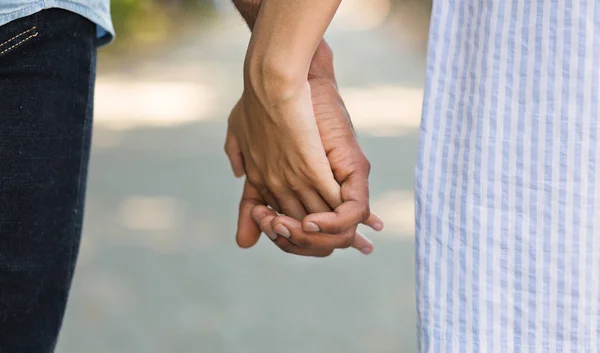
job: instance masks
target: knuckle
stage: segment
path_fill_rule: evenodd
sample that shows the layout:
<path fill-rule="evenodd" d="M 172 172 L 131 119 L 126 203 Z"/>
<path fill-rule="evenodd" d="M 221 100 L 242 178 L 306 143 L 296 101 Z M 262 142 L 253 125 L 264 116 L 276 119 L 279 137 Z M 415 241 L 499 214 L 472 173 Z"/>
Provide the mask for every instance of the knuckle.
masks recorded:
<path fill-rule="evenodd" d="M 370 174 L 372 167 L 372 166 L 371 162 L 367 159 L 365 157 L 365 160 L 364 165 L 368 175 L 369 174 Z"/>
<path fill-rule="evenodd" d="M 282 189 L 284 184 L 278 176 L 274 174 L 271 173 L 266 176 L 265 181 L 266 186 L 271 190 L 280 190 Z"/>
<path fill-rule="evenodd" d="M 232 149 L 232 148 L 227 145 L 225 145 L 224 150 L 226 155 L 230 158 L 234 157 L 236 153 L 236 151 Z"/>
<path fill-rule="evenodd" d="M 368 203 L 361 203 L 359 206 L 358 215 L 360 222 L 364 222 L 365 221 L 369 218 L 370 214 L 370 209 Z"/>
<path fill-rule="evenodd" d="M 313 247 L 313 243 L 312 242 L 308 237 L 304 236 L 296 236 L 295 238 L 294 236 L 293 242 L 298 246 L 304 248 L 311 248 Z"/>
<path fill-rule="evenodd" d="M 271 222 L 270 221 L 269 217 L 265 217 L 259 221 L 259 229 L 260 227 L 261 231 L 266 232 L 264 233 L 272 232 Z"/>
<path fill-rule="evenodd" d="M 281 239 L 278 238 L 276 241 L 277 246 L 284 252 L 286 253 L 293 254 L 294 252 L 294 246 L 290 243 Z"/>
<path fill-rule="evenodd" d="M 371 213 L 370 210 L 368 203 L 364 208 L 363 206 L 363 211 L 361 215 L 362 217 L 362 222 L 366 221 L 370 216 Z"/>
<path fill-rule="evenodd" d="M 349 234 L 345 236 L 344 236 L 341 242 L 340 247 L 345 249 L 351 247 L 354 241 L 355 235 L 353 234 Z"/>
<path fill-rule="evenodd" d="M 291 246 L 287 245 L 283 245 L 279 247 L 281 248 L 281 250 L 286 253 L 290 254 L 294 254 L 294 252 Z"/>
<path fill-rule="evenodd" d="M 261 174 L 255 169 L 253 168 L 247 171 L 247 177 L 251 184 L 256 185 L 254 186 L 259 186 L 263 185 L 263 179 Z"/>
<path fill-rule="evenodd" d="M 325 166 L 322 161 L 318 161 L 308 164 L 308 163 L 300 167 L 300 171 L 303 176 L 308 180 L 315 182 L 319 180 L 320 179 L 320 175 L 319 170 L 321 170 L 321 168 L 325 168 Z"/>
<path fill-rule="evenodd" d="M 286 183 L 288 188 L 292 191 L 298 193 L 296 192 L 300 192 L 304 187 L 302 182 L 296 178 L 288 178 Z"/>
<path fill-rule="evenodd" d="M 322 252 L 315 256 L 323 258 L 328 257 L 335 251 L 333 250 L 327 250 L 323 252 Z"/>
<path fill-rule="evenodd" d="M 331 224 L 328 228 L 329 233 L 334 234 L 339 234 L 343 232 L 343 228 L 341 224 L 335 223 L 336 224 Z"/>

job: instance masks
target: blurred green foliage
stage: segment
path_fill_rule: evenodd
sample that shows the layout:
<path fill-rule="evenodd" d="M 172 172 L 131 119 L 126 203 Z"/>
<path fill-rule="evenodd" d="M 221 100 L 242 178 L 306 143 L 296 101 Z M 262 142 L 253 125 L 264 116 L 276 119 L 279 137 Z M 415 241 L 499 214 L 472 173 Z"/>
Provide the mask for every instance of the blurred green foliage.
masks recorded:
<path fill-rule="evenodd" d="M 117 41 L 108 48 L 112 51 L 122 51 L 128 49 L 134 49 L 167 40 L 174 34 L 192 17 L 209 17 L 214 14 L 215 7 L 212 0 L 111 0 L 111 7 L 114 25 L 117 33 Z"/>

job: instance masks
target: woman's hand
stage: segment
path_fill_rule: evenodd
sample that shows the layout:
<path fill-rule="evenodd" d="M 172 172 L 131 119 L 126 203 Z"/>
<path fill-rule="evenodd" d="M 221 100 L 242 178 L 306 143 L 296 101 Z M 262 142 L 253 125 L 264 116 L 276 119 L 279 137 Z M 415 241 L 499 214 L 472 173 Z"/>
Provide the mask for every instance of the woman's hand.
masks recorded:
<path fill-rule="evenodd" d="M 306 79 L 302 82 L 289 82 L 269 76 L 265 77 L 260 73 L 247 75 L 244 93 L 232 111 L 229 120 L 229 128 L 241 152 L 248 181 L 255 187 L 263 198 L 277 211 L 297 219 L 302 219 L 313 209 L 331 209 L 341 203 L 340 188 L 334 177 L 322 143 L 313 110 L 310 87 Z M 239 154 L 230 155 L 230 158 L 240 158 Z"/>
<path fill-rule="evenodd" d="M 310 64 L 324 33 L 337 9 L 341 0 L 263 0 L 248 48 L 244 65 L 244 93 L 229 117 L 229 128 L 241 151 L 248 180 L 259 192 L 270 205 L 280 212 L 297 219 L 301 219 L 313 210 L 333 209 L 342 202 L 339 185 L 335 180 L 320 138 L 313 110 L 310 87 L 307 80 Z"/>

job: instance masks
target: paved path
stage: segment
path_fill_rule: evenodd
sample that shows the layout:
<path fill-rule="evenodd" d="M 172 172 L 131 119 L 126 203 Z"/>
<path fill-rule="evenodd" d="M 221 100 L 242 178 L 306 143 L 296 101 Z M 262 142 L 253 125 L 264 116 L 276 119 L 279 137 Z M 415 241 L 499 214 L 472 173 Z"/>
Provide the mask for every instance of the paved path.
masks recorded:
<path fill-rule="evenodd" d="M 84 240 L 69 308 L 57 353 L 188 353 L 307 353 L 416 352 L 413 268 L 412 189 L 423 71 L 423 55 L 384 29 L 358 31 L 350 25 L 353 11 L 347 10 L 328 35 L 335 51 L 338 76 L 365 150 L 373 164 L 372 187 L 373 207 L 388 223 L 388 229 L 380 236 L 367 231 L 377 246 L 369 258 L 349 250 L 324 260 L 297 258 L 283 254 L 264 238 L 254 250 L 242 251 L 235 247 L 233 235 L 241 183 L 232 178 L 222 148 L 226 115 L 240 92 L 240 66 L 248 36 L 244 25 L 234 16 L 191 39 L 184 38 L 160 55 L 140 62 L 126 62 L 118 69 L 107 70 L 99 77 L 95 136 L 88 195 Z"/>

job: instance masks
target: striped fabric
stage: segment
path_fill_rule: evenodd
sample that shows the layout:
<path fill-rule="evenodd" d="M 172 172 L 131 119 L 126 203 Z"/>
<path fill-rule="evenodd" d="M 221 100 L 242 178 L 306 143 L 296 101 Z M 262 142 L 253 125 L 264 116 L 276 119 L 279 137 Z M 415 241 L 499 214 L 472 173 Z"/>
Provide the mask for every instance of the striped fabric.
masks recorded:
<path fill-rule="evenodd" d="M 434 5 L 430 35 L 427 78 L 418 163 L 416 172 L 417 286 L 420 352 L 600 352 L 600 124 L 600 0 L 436 0 Z"/>

